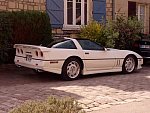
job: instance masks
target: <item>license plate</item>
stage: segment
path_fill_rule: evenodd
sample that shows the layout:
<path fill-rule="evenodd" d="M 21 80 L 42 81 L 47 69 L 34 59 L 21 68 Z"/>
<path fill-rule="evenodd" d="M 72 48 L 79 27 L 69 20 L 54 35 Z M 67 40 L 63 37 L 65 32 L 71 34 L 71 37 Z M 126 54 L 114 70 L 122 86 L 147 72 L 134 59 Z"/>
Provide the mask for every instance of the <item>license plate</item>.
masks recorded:
<path fill-rule="evenodd" d="M 26 61 L 27 61 L 31 62 L 32 58 L 32 55 L 26 55 Z"/>
<path fill-rule="evenodd" d="M 141 45 L 141 48 L 149 49 L 150 47 L 149 45 Z"/>

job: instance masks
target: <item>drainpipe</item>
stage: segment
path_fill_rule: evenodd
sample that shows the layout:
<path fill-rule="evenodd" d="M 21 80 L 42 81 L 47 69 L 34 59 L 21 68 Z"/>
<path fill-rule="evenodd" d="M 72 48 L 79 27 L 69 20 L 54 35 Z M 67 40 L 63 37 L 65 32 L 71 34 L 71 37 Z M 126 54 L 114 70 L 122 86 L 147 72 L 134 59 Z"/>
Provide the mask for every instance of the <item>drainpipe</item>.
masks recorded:
<path fill-rule="evenodd" d="M 115 20 L 115 0 L 112 0 L 112 20 Z"/>

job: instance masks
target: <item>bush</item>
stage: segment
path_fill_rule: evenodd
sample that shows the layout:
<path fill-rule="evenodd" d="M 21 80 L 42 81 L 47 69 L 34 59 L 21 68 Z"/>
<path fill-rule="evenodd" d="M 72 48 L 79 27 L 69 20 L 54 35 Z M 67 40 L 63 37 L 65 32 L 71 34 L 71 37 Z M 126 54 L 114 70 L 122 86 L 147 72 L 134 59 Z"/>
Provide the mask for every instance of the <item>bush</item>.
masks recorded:
<path fill-rule="evenodd" d="M 80 37 L 89 39 L 102 44 L 103 46 L 110 47 L 114 47 L 115 43 L 115 40 L 118 36 L 118 32 L 113 31 L 111 24 L 111 22 L 105 23 L 107 24 L 101 23 L 99 23 L 95 21 L 90 22 L 88 25 L 85 26 L 82 26 L 81 29 Z"/>
<path fill-rule="evenodd" d="M 4 49 L 0 49 L 0 64 L 7 63 L 14 63 L 15 51 L 15 49 L 13 48 L 2 48 Z"/>
<path fill-rule="evenodd" d="M 115 48 L 120 49 L 132 49 L 132 46 L 134 41 L 139 39 L 140 38 L 139 35 L 141 32 L 143 28 L 143 26 L 142 22 L 137 19 L 136 17 L 132 17 L 131 19 L 131 17 L 127 18 L 122 16 L 118 16 L 116 19 L 116 20 L 113 21 L 113 30 L 119 33 L 119 37 L 116 41 Z"/>
<path fill-rule="evenodd" d="M 44 44 L 42 45 L 47 45 L 51 40 L 51 29 L 50 22 L 49 18 L 46 13 L 42 12 L 34 11 L 18 11 L 14 12 L 0 12 L 0 51 L 1 49 L 0 54 L 1 53 L 6 56 L 0 56 L 0 64 L 8 59 L 12 59 L 13 58 L 8 58 L 8 56 L 10 57 L 6 51 L 7 51 L 7 48 L 13 48 L 13 46 L 14 44 L 19 43 L 26 44 L 39 45 L 42 43 Z M 11 50 L 15 51 L 13 49 Z M 2 53 L 5 52 L 7 53 Z"/>
<path fill-rule="evenodd" d="M 80 108 L 82 107 L 79 107 L 78 103 L 72 99 L 58 99 L 54 97 L 49 97 L 47 100 L 43 101 L 33 101 L 27 102 L 19 107 L 14 109 L 11 111 L 9 112 L 12 113 L 86 113 Z"/>

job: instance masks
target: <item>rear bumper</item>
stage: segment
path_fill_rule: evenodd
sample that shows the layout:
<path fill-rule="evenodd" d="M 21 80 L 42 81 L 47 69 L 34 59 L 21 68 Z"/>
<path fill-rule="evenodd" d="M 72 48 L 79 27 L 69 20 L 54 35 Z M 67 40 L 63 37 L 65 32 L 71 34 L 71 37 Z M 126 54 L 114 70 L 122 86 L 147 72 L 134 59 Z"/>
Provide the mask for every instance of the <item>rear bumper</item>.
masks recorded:
<path fill-rule="evenodd" d="M 63 62 L 60 61 L 60 62 L 52 64 L 50 64 L 50 61 L 36 60 L 34 59 L 33 58 L 31 62 L 27 61 L 26 62 L 26 58 L 20 57 L 15 56 L 15 61 L 14 59 L 15 64 L 21 66 L 33 69 L 41 70 L 54 73 L 61 74 L 61 70 L 62 68 Z"/>

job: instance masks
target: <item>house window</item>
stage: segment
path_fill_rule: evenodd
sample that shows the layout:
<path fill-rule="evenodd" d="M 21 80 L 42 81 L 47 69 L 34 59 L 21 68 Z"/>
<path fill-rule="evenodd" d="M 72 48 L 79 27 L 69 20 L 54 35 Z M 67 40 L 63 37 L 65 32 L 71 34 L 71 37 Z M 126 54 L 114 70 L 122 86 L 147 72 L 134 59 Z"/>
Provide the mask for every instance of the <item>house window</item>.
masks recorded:
<path fill-rule="evenodd" d="M 74 27 L 72 26 L 76 27 L 80 27 L 80 25 L 86 25 L 88 20 L 88 0 L 64 0 L 64 27 Z"/>
<path fill-rule="evenodd" d="M 67 0 L 67 23 L 68 25 L 72 25 L 73 23 L 73 0 Z"/>
<path fill-rule="evenodd" d="M 137 14 L 138 20 L 142 21 L 144 26 L 146 15 L 146 6 L 143 4 L 138 4 L 137 10 Z M 143 31 L 144 33 L 144 30 Z"/>
<path fill-rule="evenodd" d="M 137 9 L 137 13 L 138 19 L 144 22 L 145 20 L 145 5 L 139 4 Z"/>
<path fill-rule="evenodd" d="M 132 17 L 136 16 L 136 4 L 137 6 L 136 2 L 134 2 L 128 1 L 128 17 Z"/>
<path fill-rule="evenodd" d="M 81 25 L 81 0 L 76 0 L 76 25 Z"/>

